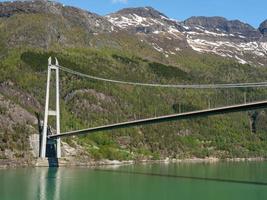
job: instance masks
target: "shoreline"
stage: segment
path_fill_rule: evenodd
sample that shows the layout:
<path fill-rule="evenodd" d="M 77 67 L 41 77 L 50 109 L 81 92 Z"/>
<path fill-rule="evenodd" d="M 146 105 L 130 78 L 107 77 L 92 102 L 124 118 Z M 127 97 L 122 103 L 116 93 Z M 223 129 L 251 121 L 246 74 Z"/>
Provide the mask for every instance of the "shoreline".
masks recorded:
<path fill-rule="evenodd" d="M 55 159 L 50 160 L 46 159 L 24 160 L 23 159 L 19 160 L 0 160 L 0 169 L 25 168 L 28 167 L 38 168 L 43 167 L 89 167 L 87 168 L 94 167 L 117 167 L 125 165 L 149 164 L 171 164 L 180 163 L 182 164 L 187 163 L 192 164 L 207 163 L 209 164 L 221 162 L 262 162 L 267 160 L 267 159 L 262 157 L 248 158 L 230 158 L 222 159 L 211 157 L 209 158 L 200 158 L 178 159 L 171 159 L 167 158 L 163 160 L 131 160 L 127 161 L 109 160 L 91 161 L 93 160 L 87 162 L 78 160 L 71 160 L 67 158 Z"/>

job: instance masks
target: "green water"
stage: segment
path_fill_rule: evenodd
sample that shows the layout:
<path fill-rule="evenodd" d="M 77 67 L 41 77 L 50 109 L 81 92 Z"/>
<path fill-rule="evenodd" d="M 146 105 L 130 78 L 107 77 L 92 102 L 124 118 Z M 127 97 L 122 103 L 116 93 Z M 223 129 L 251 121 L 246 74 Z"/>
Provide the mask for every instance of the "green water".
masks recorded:
<path fill-rule="evenodd" d="M 259 162 L 237 163 L 232 162 L 230 163 L 204 164 L 153 164 L 145 165 L 123 166 L 114 168 L 101 168 L 96 170 L 92 169 L 69 168 L 51 169 L 44 168 L 32 169 L 20 169 L 0 170 L 0 200 L 29 200 L 33 199 L 48 200 L 81 200 L 85 199 L 100 200 L 128 200 L 162 200 L 166 199 L 171 200 L 187 200 L 232 200 L 267 200 L 267 162 Z"/>

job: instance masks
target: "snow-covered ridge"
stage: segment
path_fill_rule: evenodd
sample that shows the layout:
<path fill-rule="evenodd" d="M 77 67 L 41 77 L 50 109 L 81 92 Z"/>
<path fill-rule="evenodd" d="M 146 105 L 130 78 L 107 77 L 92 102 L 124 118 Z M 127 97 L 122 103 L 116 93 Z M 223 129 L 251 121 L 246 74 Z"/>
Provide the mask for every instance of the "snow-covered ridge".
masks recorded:
<path fill-rule="evenodd" d="M 127 30 L 137 34 L 141 34 L 145 37 L 150 38 L 147 43 L 155 50 L 166 55 L 166 57 L 172 56 L 177 53 L 176 49 L 183 50 L 184 46 L 178 46 L 179 42 L 183 40 L 185 43 L 195 51 L 201 53 L 209 53 L 234 59 L 243 64 L 256 62 L 257 64 L 264 65 L 260 62 L 257 62 L 257 57 L 261 59 L 262 62 L 267 55 L 267 42 L 263 42 L 258 36 L 259 32 L 246 25 L 242 28 L 242 22 L 228 22 L 231 23 L 236 23 L 241 26 L 238 30 L 235 26 L 234 30 L 228 31 L 217 23 L 214 28 L 206 27 L 199 25 L 193 25 L 171 19 L 163 15 L 159 12 L 154 15 L 150 13 L 146 14 L 145 11 L 151 12 L 151 8 L 146 8 L 140 11 L 131 12 L 130 8 L 124 13 L 116 13 L 106 16 L 107 20 L 120 29 Z M 174 46 L 166 45 L 161 41 L 165 39 L 173 43 Z M 256 33 L 255 38 L 253 35 L 254 31 Z M 254 61 L 250 61 L 252 57 Z M 225 19 L 219 19 L 220 20 L 227 20 Z"/>

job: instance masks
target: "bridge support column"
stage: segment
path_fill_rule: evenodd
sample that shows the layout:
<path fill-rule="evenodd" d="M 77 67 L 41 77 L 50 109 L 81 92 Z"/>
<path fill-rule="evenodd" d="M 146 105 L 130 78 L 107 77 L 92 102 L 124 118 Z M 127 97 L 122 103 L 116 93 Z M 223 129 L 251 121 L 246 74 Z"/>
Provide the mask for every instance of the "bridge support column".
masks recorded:
<path fill-rule="evenodd" d="M 51 56 L 48 60 L 48 68 L 47 79 L 46 98 L 45 108 L 44 119 L 43 129 L 42 133 L 40 157 L 43 158 L 47 157 L 47 147 L 48 141 L 47 137 L 48 133 L 48 122 L 49 116 L 53 116 L 56 117 L 56 134 L 60 134 L 60 106 L 59 102 L 60 98 L 59 93 L 59 67 L 58 69 L 59 64 L 57 58 L 55 59 L 57 64 L 53 65 L 52 64 L 52 59 Z M 53 111 L 49 109 L 50 93 L 50 86 L 52 71 L 55 71 L 56 77 L 56 109 L 57 110 Z M 61 143 L 60 139 L 56 139 L 56 157 L 59 158 L 61 157 Z"/>

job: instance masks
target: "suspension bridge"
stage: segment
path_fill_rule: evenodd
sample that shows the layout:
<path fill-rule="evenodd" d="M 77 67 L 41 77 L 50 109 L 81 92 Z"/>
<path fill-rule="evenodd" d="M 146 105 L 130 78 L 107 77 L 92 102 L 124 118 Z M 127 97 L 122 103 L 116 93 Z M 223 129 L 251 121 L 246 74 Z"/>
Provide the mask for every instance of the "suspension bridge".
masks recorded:
<path fill-rule="evenodd" d="M 267 101 L 258 101 L 256 102 L 233 105 L 194 111 L 149 118 L 111 124 L 95 127 L 85 129 L 66 132 L 62 133 L 60 129 L 60 95 L 59 72 L 60 70 L 73 75 L 93 80 L 117 84 L 131 85 L 134 86 L 151 87 L 189 89 L 217 89 L 240 88 L 258 88 L 267 86 L 267 82 L 245 83 L 217 84 L 194 84 L 190 85 L 180 84 L 156 84 L 150 83 L 130 82 L 110 79 L 102 78 L 82 73 L 59 65 L 58 61 L 55 57 L 55 62 L 53 65 L 51 56 L 48 60 L 47 84 L 46 93 L 46 99 L 44 117 L 41 139 L 40 150 L 40 157 L 44 159 L 47 155 L 47 149 L 52 145 L 56 150 L 56 157 L 61 158 L 61 138 L 79 135 L 84 135 L 102 131 L 108 131 L 114 129 L 124 128 L 145 125 L 154 124 L 172 121 L 190 119 L 198 117 L 205 117 L 209 116 L 229 113 L 249 111 L 251 110 L 267 108 Z M 51 99 L 50 95 L 52 71 L 55 71 L 56 93 L 56 101 L 55 110 L 50 110 L 50 101 Z M 52 116 L 56 118 L 56 132 L 51 135 L 48 134 L 49 130 L 48 118 Z"/>

